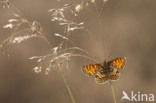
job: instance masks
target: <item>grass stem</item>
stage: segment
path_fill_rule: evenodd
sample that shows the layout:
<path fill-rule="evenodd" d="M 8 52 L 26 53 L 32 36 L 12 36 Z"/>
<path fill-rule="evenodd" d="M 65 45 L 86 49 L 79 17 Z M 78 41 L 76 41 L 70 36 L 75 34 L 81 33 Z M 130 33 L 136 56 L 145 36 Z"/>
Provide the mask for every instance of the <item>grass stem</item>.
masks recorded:
<path fill-rule="evenodd" d="M 69 85 L 67 82 L 66 77 L 65 79 L 63 72 L 62 74 L 62 70 L 58 65 L 59 68 L 59 72 L 61 76 L 61 78 L 62 78 L 68 92 L 68 94 L 69 94 L 72 101 L 72 103 L 76 103 L 76 102 L 73 95 Z"/>
<path fill-rule="evenodd" d="M 114 103 L 118 103 L 116 101 L 115 91 L 113 86 L 111 82 L 109 82 L 111 87 L 113 97 Z"/>

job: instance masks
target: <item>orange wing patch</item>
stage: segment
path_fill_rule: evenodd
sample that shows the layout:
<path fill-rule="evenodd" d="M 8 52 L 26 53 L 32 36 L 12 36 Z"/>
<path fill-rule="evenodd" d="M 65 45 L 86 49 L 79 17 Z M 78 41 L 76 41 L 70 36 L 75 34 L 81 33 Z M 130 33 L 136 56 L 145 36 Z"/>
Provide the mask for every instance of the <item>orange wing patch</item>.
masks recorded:
<path fill-rule="evenodd" d="M 118 80 L 120 76 L 120 73 L 118 71 L 117 73 L 111 74 L 110 73 L 109 79 L 114 80 Z"/>
<path fill-rule="evenodd" d="M 92 65 L 91 63 L 90 65 L 84 66 L 82 70 L 83 70 L 84 73 L 90 76 L 91 76 L 95 75 L 98 70 L 100 70 L 101 66 L 100 64 L 94 64 Z"/>
<path fill-rule="evenodd" d="M 110 65 L 120 70 L 123 69 L 124 65 L 125 65 L 126 59 L 124 58 L 117 58 L 109 62 Z"/>
<path fill-rule="evenodd" d="M 97 83 L 103 83 L 109 79 L 107 77 L 103 77 L 99 78 L 101 77 L 96 77 L 95 80 Z"/>

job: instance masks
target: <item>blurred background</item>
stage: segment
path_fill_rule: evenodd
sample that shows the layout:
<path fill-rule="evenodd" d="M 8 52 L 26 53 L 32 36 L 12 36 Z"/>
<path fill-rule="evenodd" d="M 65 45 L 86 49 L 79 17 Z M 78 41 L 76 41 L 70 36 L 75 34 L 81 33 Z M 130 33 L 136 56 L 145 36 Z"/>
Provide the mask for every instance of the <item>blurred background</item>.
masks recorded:
<path fill-rule="evenodd" d="M 126 57 L 127 61 L 124 69 L 121 73 L 120 80 L 112 83 L 115 89 L 117 102 L 121 103 L 122 91 L 126 91 L 129 95 L 131 91 L 144 93 L 148 94 L 151 93 L 156 95 L 156 54 L 155 56 L 156 50 L 156 13 L 155 14 L 156 7 L 156 0 L 109 0 L 104 6 L 104 8 L 99 21 L 95 15 L 90 12 L 90 10 L 96 12 L 95 7 L 99 12 L 102 6 L 101 1 L 97 1 L 96 4 L 91 4 L 87 7 L 83 9 L 79 15 L 79 21 L 85 21 L 85 29 L 91 33 L 88 33 L 83 30 L 77 30 L 73 32 L 71 38 L 77 46 L 89 52 L 89 54 L 97 60 L 102 62 L 105 60 L 110 60 L 116 57 Z M 10 57 L 0 54 L 0 103 L 72 103 L 71 99 L 59 74 L 57 69 L 52 69 L 50 73 L 46 77 L 43 73 L 37 74 L 33 72 L 33 67 L 36 66 L 36 61 L 28 60 L 29 57 L 36 56 L 45 55 L 49 53 L 51 49 L 59 43 L 61 39 L 56 38 L 52 35 L 57 32 L 62 32 L 62 28 L 55 23 L 50 21 L 51 18 L 47 11 L 52 8 L 60 8 L 64 3 L 71 2 L 80 2 L 78 1 L 73 1 L 59 2 L 55 0 L 13 0 L 12 2 L 20 11 L 23 16 L 31 21 L 35 20 L 39 21 L 45 34 L 48 38 L 51 44 L 49 47 L 45 41 L 38 39 L 31 39 L 10 47 L 9 51 Z M 93 78 L 86 77 L 81 71 L 82 66 L 93 63 L 92 61 L 74 56 L 71 61 L 68 69 L 64 69 L 63 72 L 69 84 L 76 101 L 76 103 L 113 103 L 113 99 L 110 85 L 108 83 L 103 85 L 96 84 Z M 10 35 L 12 31 L 7 29 L 2 28 L 12 16 L 8 11 L 8 9 L 4 9 L 0 6 L 0 43 Z"/>

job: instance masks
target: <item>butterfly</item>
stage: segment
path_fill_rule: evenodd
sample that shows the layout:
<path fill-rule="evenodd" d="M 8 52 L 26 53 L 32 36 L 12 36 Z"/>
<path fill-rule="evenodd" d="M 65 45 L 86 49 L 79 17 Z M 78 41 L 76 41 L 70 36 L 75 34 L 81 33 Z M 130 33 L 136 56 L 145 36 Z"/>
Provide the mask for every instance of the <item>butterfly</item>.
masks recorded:
<path fill-rule="evenodd" d="M 126 58 L 124 57 L 120 57 L 116 58 L 112 60 L 108 61 L 104 61 L 103 63 L 99 64 L 92 64 L 84 66 L 83 66 L 82 70 L 86 75 L 95 77 L 95 81 L 98 83 L 106 83 L 106 81 L 110 81 L 108 80 L 114 81 L 119 79 L 120 75 L 120 71 L 123 70 L 124 66 L 125 66 Z"/>

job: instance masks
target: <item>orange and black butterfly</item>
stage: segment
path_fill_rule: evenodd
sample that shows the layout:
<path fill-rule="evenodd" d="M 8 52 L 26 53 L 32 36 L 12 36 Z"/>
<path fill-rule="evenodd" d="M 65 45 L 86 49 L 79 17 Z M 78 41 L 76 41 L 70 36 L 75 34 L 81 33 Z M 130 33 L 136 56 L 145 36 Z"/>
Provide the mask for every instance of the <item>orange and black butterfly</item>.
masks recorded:
<path fill-rule="evenodd" d="M 126 58 L 122 57 L 118 57 L 120 58 L 117 58 L 107 62 L 108 61 L 104 61 L 104 63 L 100 64 L 92 64 L 84 66 L 82 69 L 85 74 L 89 76 L 93 76 L 95 77 L 95 81 L 98 83 L 104 83 L 109 80 L 113 81 L 114 80 L 118 80 L 120 76 L 120 71 L 123 70 L 126 60 Z"/>

